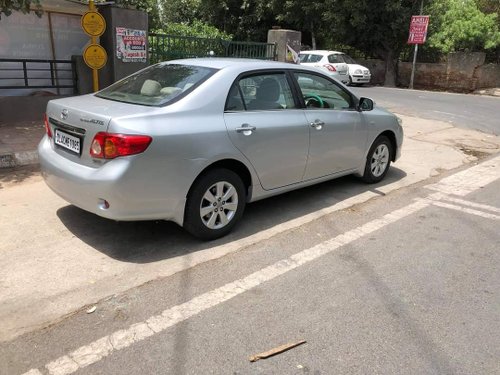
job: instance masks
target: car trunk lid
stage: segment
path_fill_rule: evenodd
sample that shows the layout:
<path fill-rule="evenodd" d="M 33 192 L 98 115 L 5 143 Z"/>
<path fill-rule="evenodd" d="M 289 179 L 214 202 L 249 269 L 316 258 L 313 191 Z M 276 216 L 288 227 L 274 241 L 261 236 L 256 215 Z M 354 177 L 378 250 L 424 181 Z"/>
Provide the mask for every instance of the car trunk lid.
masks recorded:
<path fill-rule="evenodd" d="M 47 106 L 47 118 L 52 134 L 52 145 L 57 153 L 79 164 L 95 167 L 103 163 L 103 160 L 96 161 L 90 154 L 90 149 L 92 141 L 97 133 L 108 131 L 111 119 L 151 111 L 150 107 L 125 103 L 99 98 L 92 94 L 87 95 L 54 100 L 50 101 Z"/>

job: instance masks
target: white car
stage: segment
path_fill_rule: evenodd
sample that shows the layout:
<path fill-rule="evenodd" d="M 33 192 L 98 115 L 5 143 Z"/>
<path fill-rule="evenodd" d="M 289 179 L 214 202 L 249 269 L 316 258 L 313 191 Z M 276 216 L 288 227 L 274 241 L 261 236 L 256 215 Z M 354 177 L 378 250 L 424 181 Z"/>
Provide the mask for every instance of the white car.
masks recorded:
<path fill-rule="evenodd" d="M 346 84 L 350 83 L 349 68 L 345 61 L 341 53 L 335 51 L 319 50 L 312 50 L 310 51 L 301 51 L 299 55 L 301 65 L 312 66 L 320 69 L 332 77 L 337 79 L 343 83 Z"/>
<path fill-rule="evenodd" d="M 340 58 L 342 58 L 347 63 L 349 71 L 349 84 L 352 85 L 370 83 L 371 78 L 371 74 L 368 68 L 358 64 L 349 56 L 343 53 L 338 52 Z"/>

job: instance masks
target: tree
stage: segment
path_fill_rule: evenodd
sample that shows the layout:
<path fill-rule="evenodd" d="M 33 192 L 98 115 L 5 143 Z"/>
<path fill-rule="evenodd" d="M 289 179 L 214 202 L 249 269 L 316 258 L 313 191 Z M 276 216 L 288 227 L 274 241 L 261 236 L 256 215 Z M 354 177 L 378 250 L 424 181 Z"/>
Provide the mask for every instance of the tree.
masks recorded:
<path fill-rule="evenodd" d="M 14 11 L 19 11 L 23 13 L 29 13 L 32 7 L 36 14 L 41 15 L 42 11 L 41 9 L 40 0 L 0 0 L 0 19 L 3 14 L 8 16 Z"/>
<path fill-rule="evenodd" d="M 234 35 L 235 40 L 265 41 L 267 37 L 267 33 L 273 24 L 274 20 L 274 15 L 262 4 L 261 0 L 201 0 L 199 13 L 201 20 L 216 27 L 224 32 Z"/>
<path fill-rule="evenodd" d="M 282 22 L 285 26 L 289 25 L 289 26 L 302 32 L 306 31 L 310 33 L 312 50 L 317 49 L 317 35 L 319 31 L 328 32 L 328 27 L 324 24 L 322 15 L 326 11 L 324 1 L 312 0 L 306 2 L 298 1 L 289 1 L 273 0 L 270 2 L 265 0 L 261 0 L 262 11 L 268 13 L 269 11 L 276 15 L 276 20 Z"/>
<path fill-rule="evenodd" d="M 324 15 L 325 22 L 335 28 L 332 34 L 336 42 L 354 47 L 368 54 L 381 59 L 386 62 L 385 77 L 385 86 L 395 86 L 397 73 L 397 59 L 402 49 L 406 45 L 410 20 L 412 15 L 419 13 L 420 0 L 326 0 L 325 3 L 327 11 Z"/>
<path fill-rule="evenodd" d="M 455 51 L 480 51 L 493 49 L 500 45 L 500 34 L 498 22 L 498 14 L 494 13 L 490 14 L 486 14 L 480 11 L 474 0 L 435 0 L 428 8 L 432 20 L 429 31 L 429 45 L 437 49 L 446 54 Z"/>

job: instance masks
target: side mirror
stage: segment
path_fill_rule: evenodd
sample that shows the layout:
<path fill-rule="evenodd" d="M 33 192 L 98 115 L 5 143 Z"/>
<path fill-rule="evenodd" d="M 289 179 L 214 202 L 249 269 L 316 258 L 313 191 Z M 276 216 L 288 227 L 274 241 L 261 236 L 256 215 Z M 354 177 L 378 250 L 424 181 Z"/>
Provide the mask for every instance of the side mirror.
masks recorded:
<path fill-rule="evenodd" d="M 371 99 L 365 97 L 361 97 L 358 104 L 358 111 L 362 112 L 363 111 L 369 111 L 373 110 L 374 106 L 374 101 Z"/>

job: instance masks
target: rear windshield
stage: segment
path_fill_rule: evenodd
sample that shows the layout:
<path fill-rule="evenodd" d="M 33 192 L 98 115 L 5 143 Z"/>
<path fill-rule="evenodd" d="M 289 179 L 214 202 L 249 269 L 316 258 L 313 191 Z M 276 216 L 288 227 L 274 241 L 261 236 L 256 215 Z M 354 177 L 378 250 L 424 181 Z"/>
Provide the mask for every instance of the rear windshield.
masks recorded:
<path fill-rule="evenodd" d="M 344 59 L 343 59 L 342 55 L 336 54 L 332 54 L 328 56 L 328 61 L 331 63 L 344 63 Z"/>
<path fill-rule="evenodd" d="M 322 55 L 312 54 L 299 54 L 300 62 L 303 63 L 312 63 L 319 62 L 322 58 L 323 57 Z"/>
<path fill-rule="evenodd" d="M 96 96 L 107 99 L 123 102 L 152 106 L 163 106 L 171 103 L 186 95 L 193 90 L 217 71 L 216 69 L 187 65 L 161 63 L 152 66 L 130 76 L 112 85 L 96 94 Z"/>

